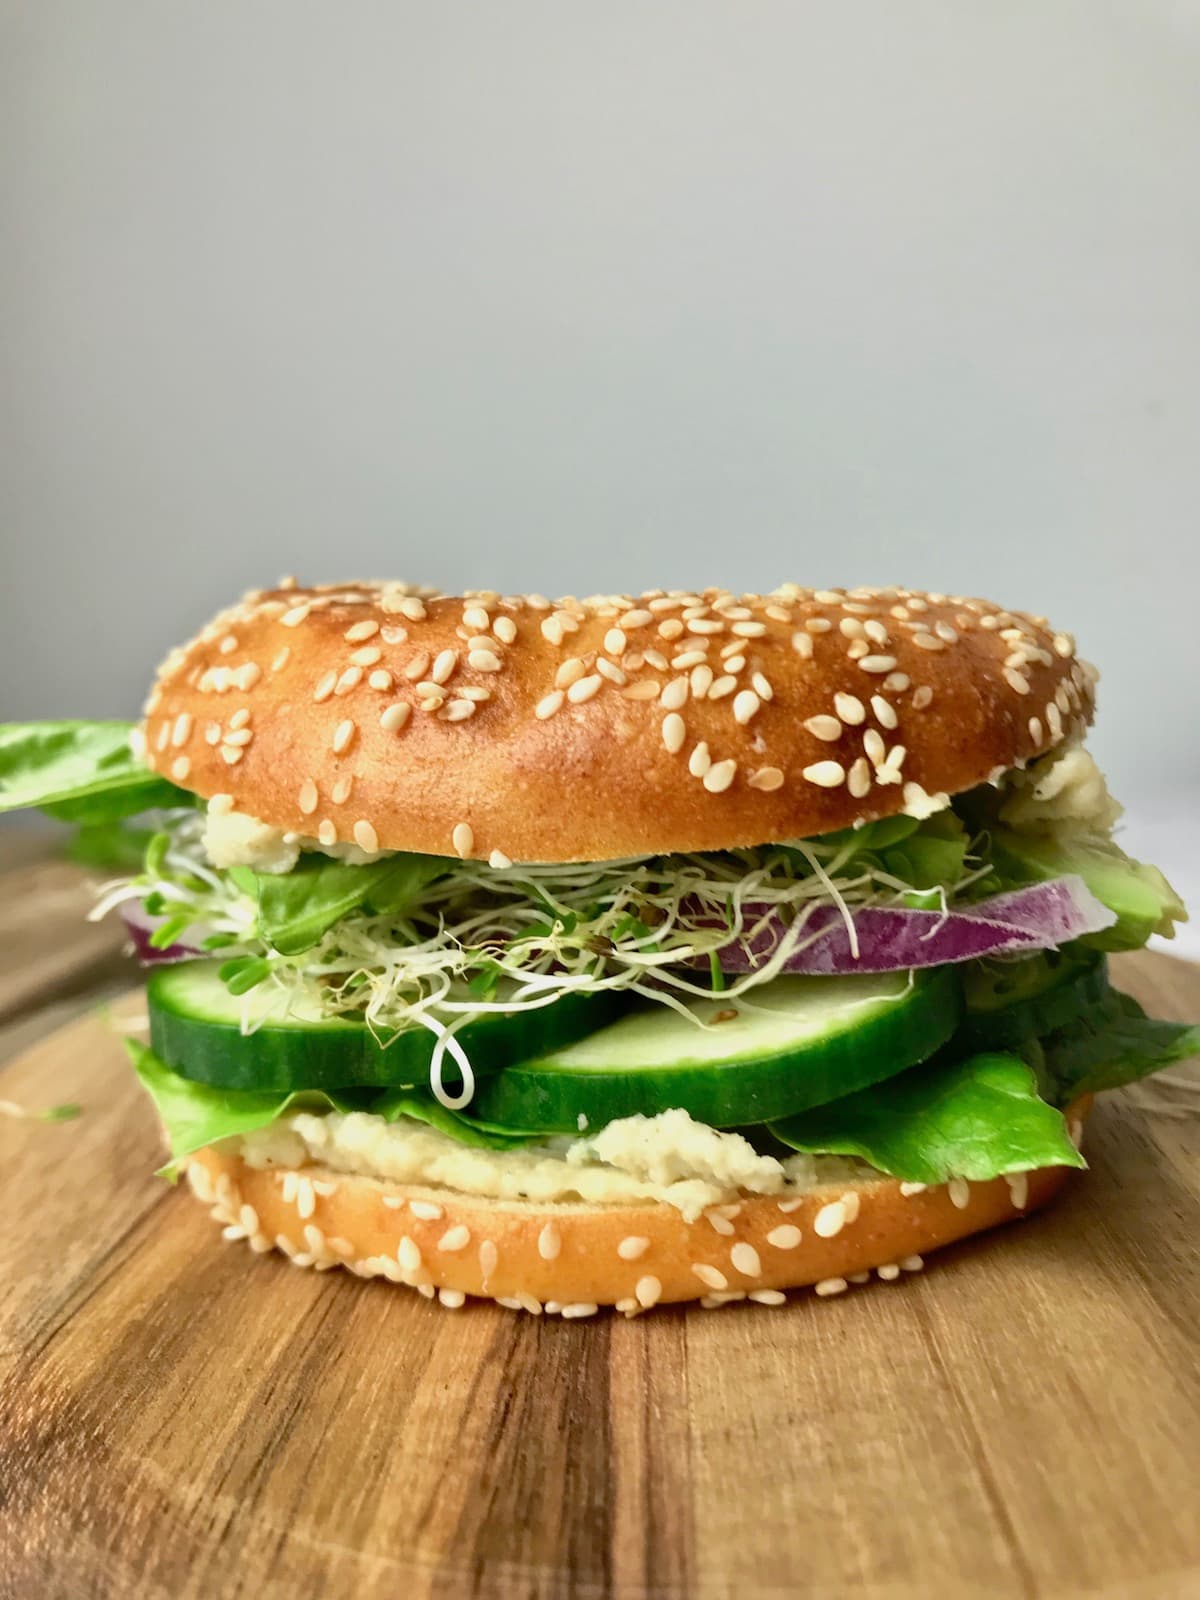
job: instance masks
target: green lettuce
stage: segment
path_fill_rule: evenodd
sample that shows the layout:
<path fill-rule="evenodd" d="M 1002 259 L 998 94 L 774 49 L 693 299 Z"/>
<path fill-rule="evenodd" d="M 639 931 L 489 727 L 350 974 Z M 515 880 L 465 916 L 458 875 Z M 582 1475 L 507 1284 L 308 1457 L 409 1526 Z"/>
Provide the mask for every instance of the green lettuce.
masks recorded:
<path fill-rule="evenodd" d="M 194 805 L 196 798 L 150 772 L 129 747 L 133 724 L 126 722 L 61 721 L 0 725 L 0 812 L 38 807 L 65 821 L 91 825 L 103 825 L 148 809 Z"/>
<path fill-rule="evenodd" d="M 349 864 L 316 854 L 304 856 L 287 874 L 259 874 L 244 866 L 229 869 L 234 883 L 258 900 L 258 935 L 282 955 L 293 956 L 314 947 L 329 929 L 349 913 L 361 910 L 375 914 L 401 914 L 427 884 L 444 875 L 453 863 L 442 857 L 401 853 L 363 864 Z"/>
<path fill-rule="evenodd" d="M 1102 1000 L 1069 1026 L 1042 1038 L 1046 1066 L 1064 1102 L 1081 1094 L 1099 1092 L 1133 1082 L 1200 1053 L 1200 1024 L 1186 1024 L 1149 1018 L 1134 998 L 1111 989 Z"/>
<path fill-rule="evenodd" d="M 188 1156 L 216 1141 L 264 1128 L 291 1110 L 310 1110 L 315 1113 L 366 1111 L 393 1123 L 403 1117 L 425 1123 L 466 1145 L 502 1150 L 526 1141 L 524 1137 L 479 1126 L 433 1099 L 412 1090 L 331 1092 L 320 1090 L 257 1092 L 225 1089 L 192 1081 L 169 1069 L 154 1052 L 136 1040 L 124 1040 L 136 1074 L 153 1101 L 166 1132 L 172 1159 L 160 1171 L 174 1180 Z"/>
<path fill-rule="evenodd" d="M 902 1180 L 937 1186 L 956 1177 L 979 1181 L 1047 1166 L 1081 1167 L 1086 1164 L 1070 1140 L 1062 1113 L 1039 1098 L 1034 1070 L 1014 1053 L 980 1054 L 954 1064 L 938 1063 L 916 1068 L 858 1092 L 771 1125 L 770 1133 L 790 1148 L 808 1153 L 853 1155 Z"/>

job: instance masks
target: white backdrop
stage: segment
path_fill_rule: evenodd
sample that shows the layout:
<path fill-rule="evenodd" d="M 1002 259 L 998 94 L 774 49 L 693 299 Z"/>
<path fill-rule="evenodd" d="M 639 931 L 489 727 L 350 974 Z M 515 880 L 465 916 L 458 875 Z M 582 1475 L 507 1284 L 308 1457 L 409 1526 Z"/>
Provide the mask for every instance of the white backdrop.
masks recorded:
<path fill-rule="evenodd" d="M 905 581 L 1045 610 L 1106 668 L 1097 751 L 1144 818 L 1190 813 L 1200 786 L 1196 524 L 1200 485 L 1200 29 L 1197 6 L 1164 0 L 1010 0 L 1005 4 L 679 0 L 486 4 L 277 0 L 0 0 L 0 339 L 1 716 L 131 713 L 157 657 L 236 591 L 290 570 L 309 580 L 371 575 L 563 592 L 662 584 Z"/>

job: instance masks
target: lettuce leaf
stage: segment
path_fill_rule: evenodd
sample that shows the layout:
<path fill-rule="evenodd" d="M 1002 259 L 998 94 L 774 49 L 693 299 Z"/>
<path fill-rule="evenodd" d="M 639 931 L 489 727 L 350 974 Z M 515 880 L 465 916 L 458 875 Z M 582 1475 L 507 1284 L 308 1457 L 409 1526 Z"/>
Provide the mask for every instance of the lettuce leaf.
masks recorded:
<path fill-rule="evenodd" d="M 1200 1056 L 1200 1024 L 1185 1024 L 1149 1018 L 1135 999 L 1112 989 L 1075 1022 L 1042 1039 L 1046 1065 L 1064 1102 L 1080 1094 L 1104 1091 L 1137 1080 L 1193 1056 Z"/>
<path fill-rule="evenodd" d="M 188 1156 L 213 1142 L 266 1127 L 290 1110 L 310 1110 L 315 1113 L 365 1111 L 393 1122 L 405 1117 L 420 1121 L 467 1145 L 502 1150 L 527 1141 L 526 1136 L 508 1134 L 479 1126 L 428 1096 L 412 1091 L 387 1091 L 381 1094 L 362 1091 L 327 1092 L 319 1090 L 259 1092 L 229 1090 L 191 1081 L 168 1068 L 154 1052 L 140 1042 L 126 1038 L 125 1045 L 136 1074 L 153 1101 L 165 1129 L 172 1159 L 159 1171 L 174 1181 Z"/>
<path fill-rule="evenodd" d="M 149 771 L 130 748 L 131 722 L 62 721 L 0 725 L 0 813 L 38 806 L 65 821 L 99 825 L 149 809 L 194 805 L 195 797 Z"/>
<path fill-rule="evenodd" d="M 1064 1115 L 1039 1097 L 1034 1071 L 1016 1054 L 980 1054 L 956 1063 L 939 1063 L 917 1068 L 770 1126 L 773 1136 L 799 1152 L 853 1155 L 902 1180 L 934 1185 L 957 1177 L 979 1181 L 1050 1165 L 1085 1166 L 1068 1135 Z"/>
<path fill-rule="evenodd" d="M 238 885 L 258 897 L 258 934 L 280 954 L 297 955 L 315 946 L 329 929 L 350 912 L 362 910 L 377 914 L 400 914 L 424 886 L 446 873 L 452 863 L 441 857 L 399 853 L 368 864 L 350 864 L 315 855 L 304 856 L 287 874 L 257 874 L 245 868 L 231 869 Z"/>

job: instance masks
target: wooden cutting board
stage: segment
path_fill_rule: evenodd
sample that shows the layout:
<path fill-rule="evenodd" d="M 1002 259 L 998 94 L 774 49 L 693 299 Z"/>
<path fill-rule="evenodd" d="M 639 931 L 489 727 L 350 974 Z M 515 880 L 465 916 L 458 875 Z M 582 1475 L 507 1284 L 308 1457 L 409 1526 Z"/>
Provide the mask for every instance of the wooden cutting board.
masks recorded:
<path fill-rule="evenodd" d="M 567 1323 L 475 1305 L 453 1313 L 384 1283 L 303 1271 L 226 1242 L 191 1197 L 154 1179 L 159 1138 L 109 1021 L 93 1016 L 53 1035 L 0 1073 L 0 1096 L 28 1105 L 79 1100 L 85 1114 L 69 1124 L 0 1120 L 0 1596 L 32 1600 L 102 1596 L 170 1597 L 673 1596 L 903 1600 L 939 1596 L 1200 1596 L 1200 1069 L 1189 1067 L 1107 1099 L 1089 1124 L 1091 1169 L 1051 1213 L 934 1257 L 927 1272 L 823 1302 L 802 1293 L 781 1310 L 744 1305 Z M 1117 962 L 1119 980 L 1162 1016 L 1200 1016 L 1200 969 L 1146 954 Z"/>

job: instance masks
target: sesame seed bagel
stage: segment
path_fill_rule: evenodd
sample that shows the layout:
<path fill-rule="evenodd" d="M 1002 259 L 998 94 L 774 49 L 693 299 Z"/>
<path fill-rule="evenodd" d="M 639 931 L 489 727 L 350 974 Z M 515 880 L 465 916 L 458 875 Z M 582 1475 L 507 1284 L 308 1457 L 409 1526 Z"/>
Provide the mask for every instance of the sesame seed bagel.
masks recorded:
<path fill-rule="evenodd" d="M 143 730 L 150 767 L 226 811 L 236 810 L 322 843 L 511 861 L 583 861 L 684 850 L 718 850 L 816 834 L 927 805 L 929 796 L 958 793 L 1082 733 L 1094 711 L 1094 670 L 1076 658 L 1074 641 L 1039 618 L 976 600 L 895 589 L 811 590 L 788 585 L 767 597 L 714 590 L 559 600 L 481 592 L 450 598 L 396 583 L 253 592 L 166 660 L 148 701 Z"/>
<path fill-rule="evenodd" d="M 630 1314 L 663 1303 L 700 1299 L 709 1305 L 744 1296 L 779 1304 L 784 1290 L 815 1284 L 819 1295 L 838 1293 L 859 1275 L 880 1269 L 884 1279 L 921 1266 L 918 1258 L 943 1245 L 1039 1209 L 1059 1193 L 1071 1168 L 1045 1168 L 1013 1178 L 919 1189 L 885 1177 L 810 1189 L 793 1197 L 744 1194 L 690 1222 L 668 1203 L 599 1206 L 582 1203 L 533 1204 L 486 1199 L 445 1189 L 392 1183 L 311 1164 L 299 1169 L 250 1167 L 235 1151 L 211 1146 L 190 1158 L 187 1170 L 192 1188 L 231 1238 L 246 1238 L 255 1251 L 281 1250 L 297 1264 L 322 1269 L 340 1265 L 362 1276 L 383 1276 L 459 1307 L 467 1296 L 493 1299 L 532 1311 L 555 1310 L 578 1317 L 608 1304 Z M 1077 1144 L 1091 1097 L 1082 1098 L 1066 1111 Z"/>

